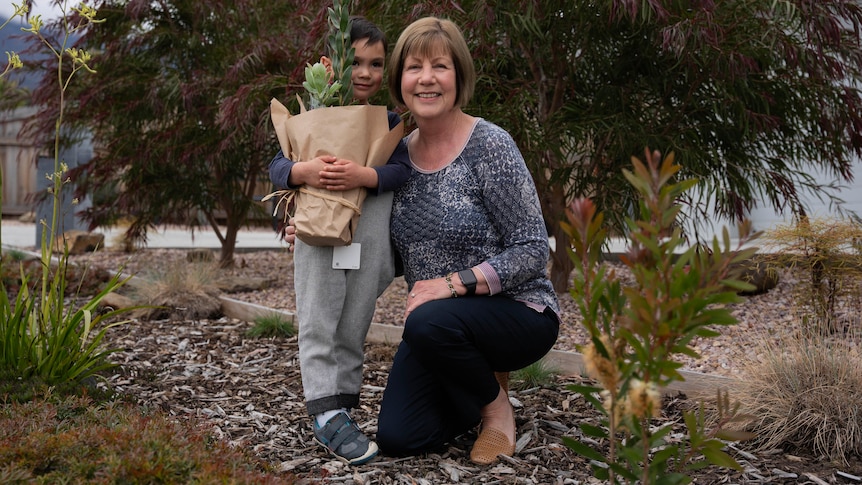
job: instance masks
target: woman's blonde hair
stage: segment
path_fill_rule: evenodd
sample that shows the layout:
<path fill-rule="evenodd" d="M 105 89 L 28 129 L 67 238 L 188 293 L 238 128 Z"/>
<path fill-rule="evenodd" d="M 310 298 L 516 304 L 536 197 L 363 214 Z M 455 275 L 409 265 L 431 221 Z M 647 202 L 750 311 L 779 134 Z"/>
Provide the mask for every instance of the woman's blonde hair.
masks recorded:
<path fill-rule="evenodd" d="M 411 55 L 421 57 L 430 57 L 443 52 L 450 54 L 454 63 L 456 75 L 456 106 L 463 108 L 468 104 L 474 92 L 476 79 L 476 73 L 471 54 L 461 31 L 454 23 L 448 20 L 434 17 L 425 17 L 410 24 L 400 35 L 394 48 L 392 54 L 393 65 L 390 69 L 388 82 L 391 95 L 399 103 L 403 105 L 404 101 L 401 91 L 402 72 L 406 58 Z"/>

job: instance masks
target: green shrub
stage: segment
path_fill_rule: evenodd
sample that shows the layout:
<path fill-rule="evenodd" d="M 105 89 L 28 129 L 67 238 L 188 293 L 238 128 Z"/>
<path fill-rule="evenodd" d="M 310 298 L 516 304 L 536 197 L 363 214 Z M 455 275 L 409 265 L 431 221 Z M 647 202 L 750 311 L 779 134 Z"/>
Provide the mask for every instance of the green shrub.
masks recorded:
<path fill-rule="evenodd" d="M 14 302 L 9 300 L 5 287 L 0 288 L 0 377 L 0 381 L 11 380 L 36 380 L 49 385 L 83 381 L 113 366 L 105 358 L 114 351 L 101 349 L 101 343 L 107 330 L 124 322 L 107 323 L 118 311 L 99 312 L 98 305 L 105 295 L 123 283 L 118 276 L 114 277 L 103 290 L 79 307 L 66 309 L 64 296 L 65 278 L 62 274 L 49 280 L 50 284 L 42 298 L 29 292 L 26 277 L 22 274 L 23 283 Z M 57 271 L 62 273 L 63 266 L 62 261 Z"/>
<path fill-rule="evenodd" d="M 724 439 L 748 438 L 748 433 L 729 431 L 725 426 L 742 418 L 723 395 L 718 398 L 719 414 L 716 426 L 708 429 L 704 410 L 685 414 L 687 440 L 675 441 L 665 440 L 673 425 L 655 426 L 650 419 L 661 415 L 661 389 L 682 377 L 677 370 L 684 365 L 674 359 L 675 354 L 699 356 L 689 344 L 694 338 L 718 336 L 713 326 L 736 324 L 726 305 L 739 301 L 736 290 L 749 290 L 752 286 L 729 278 L 731 264 L 747 259 L 755 250 L 740 250 L 751 238 L 748 224 L 740 224 L 740 247 L 732 251 L 728 231 L 723 231 L 723 250 L 716 238 L 711 247 L 694 246 L 678 254 L 685 242 L 675 223 L 680 210 L 677 199 L 696 183 L 692 180 L 671 183 L 679 169 L 671 155 L 661 162 L 659 153 L 646 151 L 646 164 L 633 157 L 634 172 L 625 171 L 625 176 L 641 196 L 636 217 L 628 220 L 629 250 L 620 259 L 631 272 L 635 282 L 624 287 L 614 272 L 600 262 L 607 235 L 602 215 L 588 198 L 574 201 L 563 225 L 572 242 L 571 257 L 575 264 L 572 294 L 579 307 L 591 343 L 581 346 L 588 375 L 596 381 L 596 386 L 571 386 L 572 390 L 581 394 L 604 416 L 602 426 L 580 425 L 585 436 L 607 443 L 606 455 L 576 440 L 565 438 L 567 446 L 590 460 L 596 477 L 614 483 L 687 483 L 692 480 L 684 472 L 711 464 L 742 469 L 724 450 Z"/>
<path fill-rule="evenodd" d="M 87 397 L 66 397 L 0 405 L 0 464 L 0 483 L 129 483 L 195 484 L 226 483 L 239 484 L 296 483 L 292 474 L 277 474 L 241 448 L 233 448 L 223 441 L 214 439 L 205 423 L 197 422 L 182 423 L 159 412 L 151 412 L 123 403 L 98 404 Z"/>

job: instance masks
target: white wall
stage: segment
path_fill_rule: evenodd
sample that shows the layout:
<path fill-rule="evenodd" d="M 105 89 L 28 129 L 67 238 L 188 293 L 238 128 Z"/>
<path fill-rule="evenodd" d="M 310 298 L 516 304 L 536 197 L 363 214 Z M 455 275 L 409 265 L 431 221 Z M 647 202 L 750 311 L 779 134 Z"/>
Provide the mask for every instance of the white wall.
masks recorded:
<path fill-rule="evenodd" d="M 858 216 L 862 216 L 862 161 L 856 160 L 853 166 L 854 181 L 843 185 L 840 191 L 836 193 L 837 198 L 843 200 L 841 206 L 845 217 L 850 213 L 854 213 Z M 778 214 L 770 207 L 761 207 L 752 211 L 750 218 L 756 230 L 768 230 L 779 224 L 788 224 L 793 222 L 791 214 Z M 809 194 L 802 194 L 809 217 L 814 218 L 841 218 L 842 216 L 836 208 L 831 207 L 828 198 L 821 201 Z M 833 178 L 819 170 L 812 169 L 811 175 L 820 183 L 826 184 L 834 182 Z"/>
<path fill-rule="evenodd" d="M 853 173 L 856 178 L 852 183 L 846 183 L 841 186 L 841 190 L 833 193 L 837 198 L 843 201 L 842 205 L 843 215 L 834 206 L 830 206 L 830 201 L 827 197 L 822 201 L 810 193 L 801 194 L 809 216 L 813 218 L 836 219 L 845 218 L 852 214 L 862 217 L 862 161 L 858 160 L 853 164 Z M 767 231 L 781 224 L 792 224 L 794 215 L 788 211 L 778 215 L 769 203 L 761 203 L 759 207 L 755 208 L 749 216 L 755 231 Z M 713 216 L 707 221 L 698 220 L 700 227 L 699 235 L 701 242 L 711 242 L 714 235 L 720 238 L 722 227 L 728 227 L 732 240 L 738 237 L 737 225 L 725 219 Z M 834 178 L 812 167 L 810 172 L 816 181 L 821 184 L 829 184 L 835 182 Z M 687 234 L 692 234 L 693 222 L 684 225 Z M 707 209 L 708 214 L 713 214 L 713 206 Z"/>

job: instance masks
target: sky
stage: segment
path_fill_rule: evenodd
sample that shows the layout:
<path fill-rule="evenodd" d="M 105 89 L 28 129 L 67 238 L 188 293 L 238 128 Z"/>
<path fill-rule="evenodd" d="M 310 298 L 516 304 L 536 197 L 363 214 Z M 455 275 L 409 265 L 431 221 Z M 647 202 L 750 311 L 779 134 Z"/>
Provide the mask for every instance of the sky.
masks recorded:
<path fill-rule="evenodd" d="M 60 10 L 56 5 L 54 0 L 34 0 L 34 4 L 31 10 L 31 16 L 36 15 L 41 15 L 43 20 L 54 18 L 60 15 Z M 24 0 L 0 0 L 0 17 L 9 18 L 15 12 L 12 3 L 20 5 L 25 4 Z M 81 1 L 75 0 L 67 2 L 69 9 L 73 6 L 77 6 Z"/>

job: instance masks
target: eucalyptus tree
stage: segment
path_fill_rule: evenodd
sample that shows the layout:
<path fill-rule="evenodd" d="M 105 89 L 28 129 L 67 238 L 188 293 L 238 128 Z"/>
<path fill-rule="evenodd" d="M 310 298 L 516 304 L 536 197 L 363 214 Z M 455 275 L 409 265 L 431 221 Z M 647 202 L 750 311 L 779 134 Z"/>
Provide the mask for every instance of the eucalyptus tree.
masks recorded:
<path fill-rule="evenodd" d="M 285 100 L 298 88 L 305 63 L 319 58 L 325 29 L 325 10 L 315 1 L 221 0 L 106 0 L 99 3 L 98 17 L 104 20 L 81 32 L 75 43 L 95 53 L 90 63 L 96 71 L 74 94 L 77 103 L 68 107 L 67 118 L 78 130 L 90 133 L 96 148 L 94 158 L 75 172 L 78 190 L 94 194 L 94 203 L 84 216 L 94 226 L 113 223 L 122 218 L 131 221 L 125 236 L 131 241 L 145 240 L 147 231 L 163 221 L 192 226 L 209 225 L 221 241 L 221 265 L 232 264 L 237 235 L 254 211 L 264 211 L 254 197 L 270 190 L 266 168 L 278 147 L 269 116 L 269 103 L 272 96 Z M 52 66 L 45 65 L 45 82 L 34 92 L 34 103 L 50 99 Z M 52 108 L 46 105 L 40 120 L 50 122 Z M 36 124 L 30 130 L 36 134 L 45 126 Z"/>
<path fill-rule="evenodd" d="M 622 169 L 631 167 L 631 156 L 643 156 L 645 148 L 675 153 L 682 178 L 698 178 L 701 196 L 689 200 L 688 215 L 701 223 L 716 215 L 737 221 L 761 203 L 780 211 L 805 212 L 802 193 L 809 192 L 824 198 L 834 197 L 831 187 L 821 185 L 810 175 L 815 167 L 840 182 L 852 181 L 854 159 L 862 153 L 862 99 L 860 92 L 862 6 L 855 0 L 470 0 L 442 4 L 433 1 L 389 2 L 378 14 L 392 24 L 406 25 L 411 19 L 427 14 L 446 15 L 463 26 L 481 77 L 471 111 L 503 126 L 515 136 L 536 181 L 550 233 L 556 238 L 557 249 L 552 256 L 552 278 L 558 291 L 566 290 L 572 263 L 568 256 L 568 238 L 558 227 L 573 196 L 590 196 L 620 232 L 625 231 L 624 218 L 633 212 L 635 194 L 623 178 Z"/>

